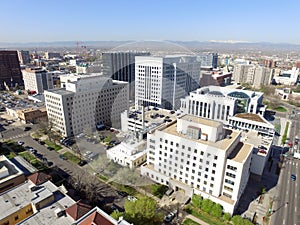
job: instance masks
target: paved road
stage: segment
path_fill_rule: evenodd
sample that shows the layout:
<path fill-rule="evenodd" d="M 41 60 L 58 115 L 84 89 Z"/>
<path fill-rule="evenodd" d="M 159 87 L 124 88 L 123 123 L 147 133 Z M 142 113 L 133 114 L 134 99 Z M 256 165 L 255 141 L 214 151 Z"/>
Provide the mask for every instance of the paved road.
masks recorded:
<path fill-rule="evenodd" d="M 286 158 L 280 176 L 279 181 L 277 185 L 277 192 L 274 197 L 273 214 L 271 217 L 271 223 L 269 224 L 276 225 L 280 224 L 283 225 L 300 225 L 300 188 L 299 190 L 300 184 L 300 161 L 292 158 Z M 297 178 L 296 181 L 291 180 L 291 174 L 295 174 Z"/>

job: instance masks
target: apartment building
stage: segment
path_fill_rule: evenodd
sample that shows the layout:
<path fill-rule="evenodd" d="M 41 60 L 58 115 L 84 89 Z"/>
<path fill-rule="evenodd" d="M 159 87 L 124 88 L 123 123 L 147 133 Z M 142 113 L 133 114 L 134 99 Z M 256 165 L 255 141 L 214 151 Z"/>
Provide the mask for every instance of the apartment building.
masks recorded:
<path fill-rule="evenodd" d="M 250 166 L 252 149 L 252 145 L 240 142 L 241 132 L 230 129 L 224 129 L 222 123 L 189 115 L 184 115 L 175 122 L 172 122 L 166 125 L 162 125 L 158 128 L 150 131 L 147 140 L 147 162 L 141 168 L 141 174 L 148 177 L 154 181 L 168 186 L 175 190 L 183 190 L 187 196 L 198 194 L 222 205 L 225 211 L 232 214 L 238 202 L 246 187 L 250 173 Z"/>
<path fill-rule="evenodd" d="M 259 92 L 241 90 L 237 89 L 231 89 L 226 87 L 212 86 L 208 86 L 206 87 L 200 88 L 195 91 L 191 92 L 189 96 L 187 96 L 181 100 L 181 106 L 180 110 L 184 113 L 197 116 L 215 120 L 220 121 L 226 124 L 229 116 L 233 116 L 238 113 L 250 113 L 264 115 L 265 107 L 263 104 L 263 93 Z"/>
<path fill-rule="evenodd" d="M 198 59 L 201 63 L 201 67 L 217 68 L 218 66 L 218 53 L 204 53 L 197 57 Z"/>
<path fill-rule="evenodd" d="M 22 73 L 24 82 L 25 90 L 33 92 L 33 91 L 37 93 L 37 94 L 41 94 L 45 91 L 43 90 L 53 89 L 53 82 L 52 75 L 45 70 L 40 68 L 27 68 L 24 70 L 22 70 Z"/>
<path fill-rule="evenodd" d="M 135 77 L 136 81 L 135 86 L 135 104 L 137 107 L 143 104 L 145 106 L 153 106 L 166 109 L 180 109 L 180 98 L 185 96 L 190 92 L 200 87 L 200 62 L 198 62 L 196 56 L 175 56 L 153 57 L 139 56 L 135 57 Z"/>
<path fill-rule="evenodd" d="M 96 124 L 100 123 L 117 128 L 121 128 L 121 119 L 120 115 L 124 110 L 128 109 L 128 82 L 114 81 L 112 79 L 99 76 L 94 76 L 92 77 L 87 77 L 79 79 L 74 82 L 70 82 L 66 83 L 66 88 L 54 90 L 45 91 L 45 98 L 48 117 L 49 121 L 52 121 L 54 128 L 58 130 L 64 136 L 71 136 L 83 132 L 84 129 L 95 129 Z"/>

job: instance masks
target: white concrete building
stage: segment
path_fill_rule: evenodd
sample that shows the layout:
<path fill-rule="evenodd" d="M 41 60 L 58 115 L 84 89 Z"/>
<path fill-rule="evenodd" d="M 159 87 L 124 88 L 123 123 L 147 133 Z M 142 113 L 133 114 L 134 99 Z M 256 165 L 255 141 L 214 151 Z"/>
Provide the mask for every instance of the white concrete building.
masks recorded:
<path fill-rule="evenodd" d="M 130 138 L 125 140 L 118 145 L 114 146 L 113 148 L 109 149 L 106 151 L 107 155 L 107 158 L 125 167 L 134 168 L 142 164 L 146 161 L 147 157 L 146 150 L 146 140 L 138 141 L 134 138 Z"/>
<path fill-rule="evenodd" d="M 128 108 L 128 86 L 127 82 L 115 81 L 109 78 L 105 78 L 100 76 L 95 76 L 93 77 L 87 77 L 79 79 L 75 82 L 68 82 L 65 89 L 61 89 L 45 91 L 45 99 L 49 121 L 52 121 L 55 128 L 61 132 L 63 136 L 71 136 L 80 133 L 85 129 L 95 129 L 96 124 L 100 123 L 120 129 L 121 123 L 120 113 Z"/>
<path fill-rule="evenodd" d="M 291 85 L 295 85 L 297 83 L 299 74 L 299 68 L 294 67 L 290 70 L 286 71 L 281 71 L 279 75 L 280 76 L 274 76 L 274 79 L 277 84 Z"/>
<path fill-rule="evenodd" d="M 53 89 L 53 80 L 51 74 L 47 72 L 47 71 L 40 68 L 34 68 L 36 69 L 31 68 L 27 68 L 24 70 L 22 70 L 22 73 L 24 82 L 25 90 L 34 91 L 38 94 L 42 93 L 45 91 L 43 90 Z"/>
<path fill-rule="evenodd" d="M 256 131 L 261 135 L 265 136 L 274 137 L 275 133 L 275 130 L 274 125 L 269 122 L 262 116 L 257 114 L 245 113 L 239 113 L 241 114 L 237 114 L 234 116 L 230 116 L 228 119 L 228 126 L 234 129 L 237 129 L 245 131 L 249 131 L 251 130 Z"/>
<path fill-rule="evenodd" d="M 92 73 L 90 74 L 64 74 L 59 76 L 60 78 L 60 82 L 61 88 L 65 88 L 66 87 L 66 83 L 71 82 L 75 82 L 80 79 L 82 78 L 97 77 L 98 77 L 102 74 L 98 73 Z"/>
<path fill-rule="evenodd" d="M 225 87 L 213 86 L 208 86 L 206 87 L 200 88 L 195 91 L 191 92 L 189 96 L 187 96 L 181 100 L 181 106 L 180 110 L 184 113 L 188 114 L 202 117 L 219 121 L 221 121 L 226 124 L 229 116 L 233 116 L 238 113 L 250 113 L 264 115 L 265 108 L 263 105 L 263 93 L 259 92 L 241 90 L 237 89 L 233 89 Z"/>
<path fill-rule="evenodd" d="M 141 56 L 135 56 L 135 105 L 138 106 L 142 104 L 145 106 L 149 106 L 149 105 L 167 109 L 179 109 L 180 105 L 180 98 L 186 96 L 189 92 L 194 90 L 199 87 L 200 77 L 200 62 L 198 62 L 196 56 L 167 56 L 163 57 Z"/>
<path fill-rule="evenodd" d="M 147 162 L 141 168 L 141 174 L 148 177 L 156 182 L 167 185 L 176 190 L 180 189 L 184 191 L 186 195 L 191 197 L 194 193 L 202 195 L 205 198 L 209 198 L 213 201 L 222 205 L 225 211 L 232 214 L 247 184 L 250 173 L 249 171 L 251 159 L 252 145 L 240 142 L 241 132 L 229 129 L 224 129 L 222 123 L 189 115 L 184 115 L 175 122 L 164 125 L 150 132 L 147 139 Z"/>

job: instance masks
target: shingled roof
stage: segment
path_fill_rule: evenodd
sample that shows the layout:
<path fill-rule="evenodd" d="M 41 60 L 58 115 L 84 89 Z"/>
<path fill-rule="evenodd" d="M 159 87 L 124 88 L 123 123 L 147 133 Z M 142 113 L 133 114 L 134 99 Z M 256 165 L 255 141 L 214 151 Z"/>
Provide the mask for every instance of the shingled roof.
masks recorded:
<path fill-rule="evenodd" d="M 73 205 L 71 206 L 67 209 L 66 210 L 67 214 L 71 216 L 74 220 L 76 220 L 80 218 L 91 210 L 91 206 L 85 204 L 80 202 L 81 201 L 77 202 Z"/>
<path fill-rule="evenodd" d="M 39 185 L 49 180 L 51 180 L 51 176 L 46 174 L 42 172 L 37 172 L 33 174 L 28 177 L 28 179 L 32 181 L 35 185 Z"/>

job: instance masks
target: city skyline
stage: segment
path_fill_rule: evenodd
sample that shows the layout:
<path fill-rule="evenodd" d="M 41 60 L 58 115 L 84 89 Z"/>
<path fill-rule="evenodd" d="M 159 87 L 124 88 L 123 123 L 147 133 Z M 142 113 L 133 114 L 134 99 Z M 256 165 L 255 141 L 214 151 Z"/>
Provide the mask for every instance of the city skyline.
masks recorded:
<path fill-rule="evenodd" d="M 290 0 L 283 2 L 277 1 L 252 1 L 248 3 L 232 0 L 224 2 L 220 1 L 209 2 L 185 1 L 166 1 L 162 2 L 154 1 L 150 3 L 138 1 L 123 2 L 117 1 L 65 1 L 63 7 L 60 1 L 43 2 L 32 0 L 26 2 L 26 4 L 19 0 L 2 2 L 0 19 L 6 23 L 0 24 L 0 28 L 3 32 L 0 38 L 0 42 L 14 43 L 69 41 L 74 40 L 97 41 L 158 40 L 196 41 L 227 40 L 249 42 L 264 42 L 300 44 L 300 32 L 295 29 L 297 18 L 297 9 L 300 3 L 294 0 Z"/>

